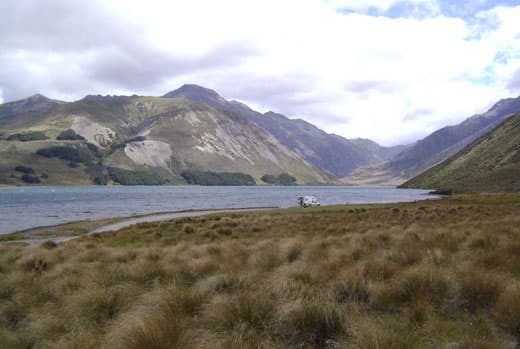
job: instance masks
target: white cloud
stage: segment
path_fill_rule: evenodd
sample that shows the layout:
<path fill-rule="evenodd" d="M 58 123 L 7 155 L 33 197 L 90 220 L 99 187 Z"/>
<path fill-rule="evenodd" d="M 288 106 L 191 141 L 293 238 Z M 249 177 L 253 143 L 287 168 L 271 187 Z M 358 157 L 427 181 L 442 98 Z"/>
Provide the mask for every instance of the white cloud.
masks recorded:
<path fill-rule="evenodd" d="M 418 7 L 420 6 L 433 12 L 439 12 L 439 6 L 436 0 L 324 0 L 327 4 L 337 10 L 367 11 L 369 9 L 376 9 L 380 12 L 384 13 L 394 6 L 399 5 L 407 5 L 413 7 Z"/>
<path fill-rule="evenodd" d="M 520 7 L 500 7 L 478 14 L 479 26 L 460 19 L 437 15 L 426 18 L 400 18 L 372 17 L 358 13 L 340 13 L 337 8 L 350 8 L 362 12 L 369 6 L 384 11 L 399 3 L 436 7 L 434 0 L 332 0 L 324 2 L 316 0 L 258 1 L 228 0 L 216 1 L 140 1 L 110 2 L 100 1 L 87 6 L 82 2 L 62 2 L 75 4 L 78 13 L 88 12 L 90 16 L 76 17 L 80 23 L 44 23 L 46 31 L 34 29 L 24 31 L 23 40 L 10 40 L 3 50 L 0 44 L 0 85 L 4 98 L 23 97 L 38 91 L 55 98 L 74 99 L 88 93 L 135 93 L 160 95 L 187 82 L 200 84 L 215 89 L 227 98 L 239 99 L 265 111 L 270 109 L 294 117 L 301 117 L 329 131 L 349 137 L 365 137 L 387 144 L 413 141 L 446 124 L 458 122 L 474 113 L 483 111 L 499 99 L 511 96 L 519 83 L 512 80 L 520 69 Z M 83 37 L 89 33 L 85 28 L 92 28 L 92 37 Z M 31 46 L 31 34 L 39 46 Z M 42 42 L 51 42 L 52 46 L 42 48 Z M 33 23 L 26 14 L 24 23 Z"/>

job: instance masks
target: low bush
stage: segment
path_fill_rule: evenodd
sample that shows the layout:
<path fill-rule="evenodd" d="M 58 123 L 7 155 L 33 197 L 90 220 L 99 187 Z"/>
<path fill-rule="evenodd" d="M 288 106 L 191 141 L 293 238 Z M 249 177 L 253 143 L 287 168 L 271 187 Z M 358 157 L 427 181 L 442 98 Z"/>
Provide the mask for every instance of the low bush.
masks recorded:
<path fill-rule="evenodd" d="M 84 140 L 86 139 L 82 136 L 77 134 L 74 130 L 70 129 L 67 130 L 62 132 L 58 135 L 56 139 L 59 140 Z"/>
<path fill-rule="evenodd" d="M 217 186 L 229 186 L 233 185 L 237 186 L 250 185 L 255 185 L 256 183 L 252 176 L 243 173 L 233 172 L 219 172 L 201 171 L 189 170 L 181 173 L 181 176 L 185 179 L 188 184 L 202 185 Z"/>
<path fill-rule="evenodd" d="M 74 147 L 62 146 L 54 146 L 46 148 L 39 149 L 36 153 L 37 155 L 48 158 L 57 158 L 68 161 L 78 163 L 87 163 L 94 160 L 88 151 L 83 151 Z"/>
<path fill-rule="evenodd" d="M 36 132 L 23 133 L 19 133 L 13 134 L 7 137 L 8 142 L 9 141 L 16 141 L 27 142 L 31 141 L 46 140 L 50 138 L 46 136 L 44 132 L 38 131 L 34 131 Z"/>
<path fill-rule="evenodd" d="M 294 185 L 296 182 L 296 178 L 292 176 L 287 173 L 283 173 L 277 176 L 267 174 L 262 176 L 261 179 L 264 183 L 268 184 L 277 185 L 281 185 L 285 186 Z"/>
<path fill-rule="evenodd" d="M 24 166 L 17 166 L 13 169 L 17 172 L 20 172 L 26 174 L 34 174 L 35 172 L 33 168 Z"/>
<path fill-rule="evenodd" d="M 37 184 L 41 182 L 39 178 L 39 177 L 27 174 L 23 174 L 21 178 L 23 182 L 30 184 Z"/>
<path fill-rule="evenodd" d="M 165 184 L 167 181 L 155 173 L 142 171 L 133 171 L 120 168 L 110 167 L 108 169 L 108 175 L 113 181 L 122 185 L 158 185 Z"/>

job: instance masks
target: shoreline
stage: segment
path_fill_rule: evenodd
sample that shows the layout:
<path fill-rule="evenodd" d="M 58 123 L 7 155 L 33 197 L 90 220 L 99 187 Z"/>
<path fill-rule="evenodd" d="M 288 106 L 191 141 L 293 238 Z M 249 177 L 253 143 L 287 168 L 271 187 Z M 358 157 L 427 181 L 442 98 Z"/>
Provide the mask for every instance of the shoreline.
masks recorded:
<path fill-rule="evenodd" d="M 249 212 L 280 209 L 280 207 L 244 207 L 246 208 L 200 209 L 194 209 L 175 211 L 150 213 L 136 216 L 118 217 L 88 221 L 77 221 L 54 225 L 36 227 L 6 234 L 0 235 L 0 243 L 23 243 L 32 245 L 47 241 L 58 243 L 68 241 L 85 236 L 115 231 L 134 225 L 142 223 L 157 222 L 166 221 L 179 218 L 192 217 L 197 217 L 207 215 L 232 212 Z M 87 232 L 70 235 L 58 235 L 58 232 L 53 236 L 38 236 L 36 232 L 46 229 L 56 229 L 72 225 L 80 224 L 85 222 L 96 226 Z M 22 235 L 20 239 L 9 239 L 9 236 Z M 107 222 L 99 225 L 95 223 Z M 25 238 L 22 234 L 27 234 Z"/>

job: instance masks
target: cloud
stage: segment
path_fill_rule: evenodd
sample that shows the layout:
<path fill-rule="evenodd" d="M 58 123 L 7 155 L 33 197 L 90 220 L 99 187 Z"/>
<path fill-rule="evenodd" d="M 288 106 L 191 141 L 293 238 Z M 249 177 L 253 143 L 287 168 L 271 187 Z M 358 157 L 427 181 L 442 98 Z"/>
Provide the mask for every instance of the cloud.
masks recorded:
<path fill-rule="evenodd" d="M 520 93 L 520 67 L 515 73 L 512 78 L 509 82 L 507 86 L 509 89 L 516 93 Z"/>
<path fill-rule="evenodd" d="M 422 117 L 431 115 L 435 112 L 431 109 L 416 109 L 409 112 L 404 116 L 403 121 L 410 122 L 410 121 L 414 121 Z"/>
<path fill-rule="evenodd" d="M 240 100 L 262 111 L 273 110 L 292 117 L 300 117 L 326 130 L 352 138 L 370 138 L 385 144 L 394 144 L 416 140 L 439 127 L 458 122 L 474 113 L 483 111 L 499 99 L 511 96 L 519 91 L 520 69 L 520 6 L 470 7 L 448 7 L 451 2 L 443 0 L 329 0 L 244 1 L 240 0 L 204 1 L 110 1 L 21 0 L 0 2 L 2 17 L 0 42 L 0 89 L 4 100 L 18 99 L 40 92 L 56 99 L 73 100 L 92 93 L 161 95 L 185 83 L 196 83 L 214 89 L 226 98 Z"/>

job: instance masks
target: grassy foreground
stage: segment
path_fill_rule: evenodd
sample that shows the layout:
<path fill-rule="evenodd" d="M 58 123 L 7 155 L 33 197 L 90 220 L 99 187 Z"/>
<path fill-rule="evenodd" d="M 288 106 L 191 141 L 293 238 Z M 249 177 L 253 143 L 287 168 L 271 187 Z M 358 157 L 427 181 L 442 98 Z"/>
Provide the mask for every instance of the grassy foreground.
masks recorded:
<path fill-rule="evenodd" d="M 222 214 L 139 225 L 116 232 L 84 237 L 58 245 L 47 243 L 37 246 L 0 244 L 0 348 L 513 348 L 520 335 L 520 196 L 456 196 L 447 200 L 392 205 L 340 206 L 308 210 L 298 209 Z"/>

